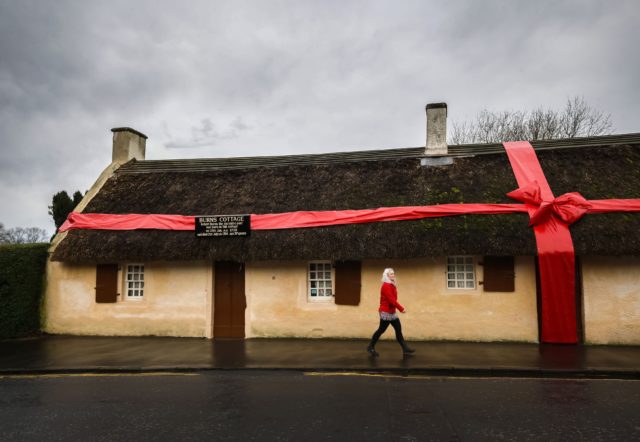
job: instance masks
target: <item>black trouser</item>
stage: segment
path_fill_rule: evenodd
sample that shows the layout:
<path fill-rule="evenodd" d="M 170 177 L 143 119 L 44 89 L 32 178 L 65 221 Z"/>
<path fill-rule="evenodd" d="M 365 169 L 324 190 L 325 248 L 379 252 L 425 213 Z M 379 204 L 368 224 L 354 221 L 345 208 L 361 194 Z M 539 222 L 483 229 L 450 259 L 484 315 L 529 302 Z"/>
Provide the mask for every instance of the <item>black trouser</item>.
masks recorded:
<path fill-rule="evenodd" d="M 397 318 L 391 321 L 388 321 L 381 319 L 380 320 L 379 328 L 375 331 L 370 342 L 369 347 L 373 348 L 379 339 L 382 334 L 386 331 L 389 325 L 392 325 L 395 331 L 397 341 L 403 348 L 407 347 L 402 334 L 401 324 L 399 318 Z"/>

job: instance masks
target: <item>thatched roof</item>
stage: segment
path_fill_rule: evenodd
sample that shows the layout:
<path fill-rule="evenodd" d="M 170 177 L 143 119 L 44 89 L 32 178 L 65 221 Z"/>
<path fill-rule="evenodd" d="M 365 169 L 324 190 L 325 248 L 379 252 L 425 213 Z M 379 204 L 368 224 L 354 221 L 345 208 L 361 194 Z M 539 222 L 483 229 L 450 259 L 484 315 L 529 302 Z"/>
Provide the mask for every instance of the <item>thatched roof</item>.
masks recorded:
<path fill-rule="evenodd" d="M 84 213 L 144 213 L 198 215 L 253 213 L 261 214 L 305 210 L 331 210 L 448 203 L 510 203 L 506 193 L 518 187 L 507 157 L 500 145 L 450 146 L 452 164 L 445 166 L 421 166 L 422 148 L 412 148 L 331 154 L 224 159 L 132 161 L 121 167 L 86 207 Z M 253 260 L 407 258 L 461 254 L 486 255 L 536 255 L 535 239 L 526 214 L 485 215 L 274 231 L 253 231 L 248 238 L 197 238 L 193 232 L 144 230 L 140 231 L 106 231 L 72 230 L 56 249 L 52 259 L 71 262 L 107 262 L 171 260 Z M 534 142 L 540 162 L 555 195 L 578 190 L 586 199 L 640 198 L 640 134 Z M 580 255 L 640 255 L 640 213 L 588 215 L 571 227 L 576 253 Z"/>

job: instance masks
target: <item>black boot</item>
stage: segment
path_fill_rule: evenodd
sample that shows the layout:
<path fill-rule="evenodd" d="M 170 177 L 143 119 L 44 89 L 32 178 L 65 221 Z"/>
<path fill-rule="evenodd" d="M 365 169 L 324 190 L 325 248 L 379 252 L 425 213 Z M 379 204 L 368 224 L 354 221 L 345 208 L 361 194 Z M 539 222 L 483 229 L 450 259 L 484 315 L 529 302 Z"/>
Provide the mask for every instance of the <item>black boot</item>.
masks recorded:
<path fill-rule="evenodd" d="M 400 345 L 401 345 L 403 352 L 403 354 L 411 354 L 415 353 L 415 349 L 410 348 L 402 336 L 400 336 L 398 340 Z"/>
<path fill-rule="evenodd" d="M 380 320 L 380 324 L 379 329 L 375 331 L 367 348 L 367 352 L 368 352 L 370 356 L 375 357 L 379 356 L 378 352 L 375 350 L 375 346 L 379 339 L 382 334 L 387 328 L 388 324 Z"/>
<path fill-rule="evenodd" d="M 405 343 L 402 348 L 404 354 L 411 354 L 415 353 L 415 349 L 409 348 Z"/>

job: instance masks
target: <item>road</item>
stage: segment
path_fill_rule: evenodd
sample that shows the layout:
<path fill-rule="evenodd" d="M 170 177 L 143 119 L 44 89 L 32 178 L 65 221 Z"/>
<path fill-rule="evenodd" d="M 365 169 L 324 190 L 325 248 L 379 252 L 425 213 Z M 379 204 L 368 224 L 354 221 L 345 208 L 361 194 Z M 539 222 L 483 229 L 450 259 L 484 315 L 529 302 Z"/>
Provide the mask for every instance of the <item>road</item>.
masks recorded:
<path fill-rule="evenodd" d="M 439 378 L 382 376 L 271 371 L 213 371 L 189 374 L 16 376 L 0 377 L 0 441 L 128 441 L 165 440 L 188 441 L 234 441 L 267 440 L 317 441 L 326 440 L 351 441 L 492 441 L 500 440 L 589 441 L 640 440 L 640 380 L 590 380 Z"/>

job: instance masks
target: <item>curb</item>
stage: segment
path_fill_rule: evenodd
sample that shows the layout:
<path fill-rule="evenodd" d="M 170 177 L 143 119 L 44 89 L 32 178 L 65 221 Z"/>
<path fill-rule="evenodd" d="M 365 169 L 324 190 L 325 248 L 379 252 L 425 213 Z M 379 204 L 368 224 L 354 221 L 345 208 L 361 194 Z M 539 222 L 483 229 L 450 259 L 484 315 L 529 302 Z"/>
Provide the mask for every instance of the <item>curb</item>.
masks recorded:
<path fill-rule="evenodd" d="M 0 369 L 0 377 L 62 375 L 99 374 L 129 374 L 194 373 L 242 371 L 250 372 L 269 371 L 283 371 L 307 373 L 337 374 L 390 375 L 406 377 L 419 376 L 437 377 L 502 378 L 574 379 L 605 379 L 640 380 L 640 371 L 636 370 L 560 369 L 504 368 L 457 368 L 453 367 L 427 368 L 382 368 L 378 369 L 364 368 L 277 367 L 263 366 L 245 367 L 132 367 L 85 367 L 81 368 L 21 369 L 14 368 Z"/>

